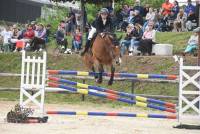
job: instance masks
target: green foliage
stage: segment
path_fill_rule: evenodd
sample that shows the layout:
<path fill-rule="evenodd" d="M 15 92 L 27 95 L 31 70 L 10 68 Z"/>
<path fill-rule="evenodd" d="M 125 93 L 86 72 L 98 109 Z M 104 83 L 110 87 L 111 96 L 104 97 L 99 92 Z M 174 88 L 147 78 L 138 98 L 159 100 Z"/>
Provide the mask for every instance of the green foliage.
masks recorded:
<path fill-rule="evenodd" d="M 165 0 L 142 0 L 142 5 L 149 4 L 151 7 L 156 8 L 160 8 L 161 6 L 164 1 Z"/>
<path fill-rule="evenodd" d="M 54 34 L 53 33 L 56 31 L 61 20 L 65 20 L 66 15 L 67 17 L 68 10 L 65 8 L 60 7 L 56 6 L 53 6 L 51 9 L 46 6 L 45 6 L 41 9 L 44 11 L 45 15 L 45 17 L 43 18 L 38 18 L 36 21 L 39 23 L 41 23 L 45 25 L 50 24 L 52 26 L 51 29 L 52 33 L 50 34 Z M 54 35 L 52 35 L 50 35 L 52 36 Z"/>
<path fill-rule="evenodd" d="M 93 22 L 97 13 L 100 9 L 100 6 L 98 6 L 94 4 L 86 4 L 86 9 L 88 22 L 91 23 L 92 23 L 92 20 Z"/>

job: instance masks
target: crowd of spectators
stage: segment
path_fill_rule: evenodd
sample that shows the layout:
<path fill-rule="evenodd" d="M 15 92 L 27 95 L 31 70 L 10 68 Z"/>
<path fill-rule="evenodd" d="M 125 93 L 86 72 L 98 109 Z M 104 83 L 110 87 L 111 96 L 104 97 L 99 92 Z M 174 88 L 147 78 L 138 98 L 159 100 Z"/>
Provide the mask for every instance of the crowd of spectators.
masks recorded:
<path fill-rule="evenodd" d="M 175 32 L 190 31 L 194 29 L 197 25 L 197 14 L 195 5 L 192 4 L 191 0 L 187 0 L 187 5 L 184 7 L 180 7 L 178 2 L 176 0 L 172 3 L 167 0 L 161 5 L 161 8 L 157 9 L 150 7 L 147 3 L 144 7 L 139 0 L 135 0 L 135 4 L 131 6 L 132 5 L 122 5 L 122 8 L 115 12 L 110 4 L 106 7 L 109 11 L 109 12 L 114 24 L 115 30 L 119 31 L 126 32 L 126 36 L 121 42 L 121 54 L 123 55 L 128 52 L 129 55 L 133 55 L 134 51 L 139 51 L 143 54 L 147 53 L 147 54 L 151 55 L 152 45 L 156 43 L 155 32 Z M 44 26 L 43 24 L 32 22 L 31 24 L 27 24 L 20 28 L 16 25 L 11 26 L 7 26 L 3 29 L 0 28 L 0 34 L 3 41 L 3 45 L 0 45 L 0 51 L 9 52 L 14 52 L 19 51 L 24 49 L 31 51 L 40 51 L 45 49 L 48 43 L 48 39 L 50 32 L 51 25 Z M 76 11 L 70 8 L 67 17 L 59 23 L 57 31 L 55 31 L 55 36 L 56 44 L 62 48 L 64 53 L 69 53 L 69 49 L 78 54 L 81 49 L 82 49 L 83 35 L 81 31 L 81 27 L 83 24 L 87 24 L 87 18 L 86 16 L 84 22 L 82 20 L 81 11 Z M 69 42 L 66 37 L 71 35 L 72 39 L 72 42 Z M 85 10 L 85 14 L 87 17 L 87 12 Z"/>
<path fill-rule="evenodd" d="M 51 26 L 49 25 L 44 26 L 43 24 L 36 24 L 34 21 L 30 23 L 32 24 L 26 24 L 20 27 L 19 26 L 15 24 L 11 26 L 5 26 L 5 28 L 0 29 L 1 33 L 0 33 L 2 40 L 2 45 L 0 45 L 0 51 L 9 52 L 14 52 L 23 50 L 34 51 L 40 51 L 44 49 L 45 49 L 45 45 L 48 41 L 48 38 Z"/>
<path fill-rule="evenodd" d="M 116 16 L 113 16 L 115 24 L 117 28 L 117 30 L 126 32 L 126 37 L 121 42 L 121 53 L 122 55 L 126 53 L 128 51 L 129 55 L 132 55 L 133 51 L 134 50 L 138 50 L 143 54 L 148 53 L 146 54 L 151 54 L 152 46 L 152 45 L 156 43 L 155 34 L 157 32 L 182 32 L 191 31 L 195 28 L 197 27 L 197 20 L 198 14 L 195 5 L 193 5 L 191 0 L 187 0 L 187 5 L 184 7 L 180 7 L 178 2 L 176 0 L 172 3 L 169 2 L 169 0 L 165 0 L 165 1 L 159 9 L 155 9 L 151 7 L 148 5 L 142 6 L 140 2 L 140 0 L 136 0 L 134 6 L 126 5 L 122 5 L 122 8 L 118 11 L 116 12 Z"/>

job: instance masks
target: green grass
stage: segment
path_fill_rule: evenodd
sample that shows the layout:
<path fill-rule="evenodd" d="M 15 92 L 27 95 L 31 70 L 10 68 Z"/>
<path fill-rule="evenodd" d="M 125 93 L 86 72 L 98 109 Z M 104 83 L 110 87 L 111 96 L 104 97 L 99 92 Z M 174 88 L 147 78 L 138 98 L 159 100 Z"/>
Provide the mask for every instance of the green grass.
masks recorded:
<path fill-rule="evenodd" d="M 184 32 L 180 33 L 172 32 L 166 32 L 162 33 L 157 33 L 156 40 L 157 43 L 168 43 L 173 45 L 173 53 L 178 53 L 182 52 L 185 48 L 187 44 L 187 42 L 189 39 L 192 33 L 190 32 Z"/>
<path fill-rule="evenodd" d="M 175 63 L 173 58 L 159 57 L 137 57 L 123 56 L 123 62 L 121 66 L 116 68 L 118 72 L 120 71 L 138 73 L 153 73 L 162 74 L 160 73 L 169 74 L 178 74 L 178 65 Z M 81 70 L 83 71 L 87 69 L 82 62 L 80 55 L 65 55 L 63 54 L 58 57 L 52 56 L 52 51 L 55 47 L 55 41 L 53 41 L 48 44 L 48 54 L 47 69 L 53 69 L 76 70 Z M 174 84 L 150 83 L 137 82 L 135 85 L 135 93 L 142 94 L 151 94 L 164 95 L 177 96 L 178 90 L 178 85 Z M 182 52 L 191 33 L 157 33 L 157 42 L 162 43 L 169 43 L 174 45 L 174 52 L 178 53 Z M 21 69 L 21 53 L 10 53 L 6 54 L 0 54 L 0 72 L 20 73 Z M 81 95 L 75 94 L 61 94 L 47 93 L 45 101 L 48 103 L 81 103 Z M 131 92 L 131 81 L 122 81 L 120 82 L 114 82 L 111 88 L 107 86 L 107 82 L 105 82 L 99 86 L 115 89 L 119 91 L 127 92 Z M 20 87 L 20 77 L 0 77 L 0 87 Z M 115 102 L 109 103 L 112 102 L 107 100 L 101 99 L 94 97 L 86 97 L 86 103 L 101 104 L 106 104 L 112 107 L 124 105 L 125 104 Z M 19 100 L 19 92 L 0 92 L 0 100 Z M 196 58 L 190 58 L 187 62 L 187 64 L 196 64 Z M 86 80 L 87 84 L 96 85 L 96 83 L 92 80 Z M 31 55 L 35 55 L 37 53 L 28 53 Z M 68 37 L 69 44 L 71 39 Z M 121 33 L 118 33 L 119 37 Z M 80 80 L 77 81 L 81 82 Z"/>

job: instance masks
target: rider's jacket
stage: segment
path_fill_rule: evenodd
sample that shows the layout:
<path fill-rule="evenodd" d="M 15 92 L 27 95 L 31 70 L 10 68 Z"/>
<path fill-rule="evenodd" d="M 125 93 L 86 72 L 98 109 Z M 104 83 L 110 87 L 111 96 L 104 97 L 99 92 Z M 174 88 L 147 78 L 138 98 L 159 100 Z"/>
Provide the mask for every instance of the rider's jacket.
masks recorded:
<path fill-rule="evenodd" d="M 96 28 L 96 32 L 99 33 L 105 32 L 109 32 L 113 33 L 114 31 L 114 25 L 111 18 L 109 17 L 107 17 L 106 22 L 105 24 L 104 24 L 102 19 L 100 15 L 97 19 L 96 17 L 96 19 L 92 24 L 93 27 Z"/>

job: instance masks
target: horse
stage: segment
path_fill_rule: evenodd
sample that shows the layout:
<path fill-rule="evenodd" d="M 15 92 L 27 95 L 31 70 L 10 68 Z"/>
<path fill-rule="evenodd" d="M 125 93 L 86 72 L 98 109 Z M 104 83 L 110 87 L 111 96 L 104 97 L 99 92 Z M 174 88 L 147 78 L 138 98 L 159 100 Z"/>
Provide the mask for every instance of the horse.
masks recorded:
<path fill-rule="evenodd" d="M 110 79 L 108 82 L 108 85 L 112 85 L 113 84 L 115 69 L 114 62 L 118 65 L 120 65 L 121 61 L 119 39 L 117 39 L 110 33 L 103 33 L 103 35 L 101 34 L 97 34 L 96 38 L 95 38 L 92 46 L 90 50 L 83 56 L 83 60 L 87 67 L 94 72 L 95 72 L 96 67 L 97 68 L 99 72 L 98 75 L 96 72 L 94 76 L 97 83 L 102 83 L 103 79 L 102 80 L 102 75 L 104 71 L 104 66 L 109 66 L 111 70 Z"/>

